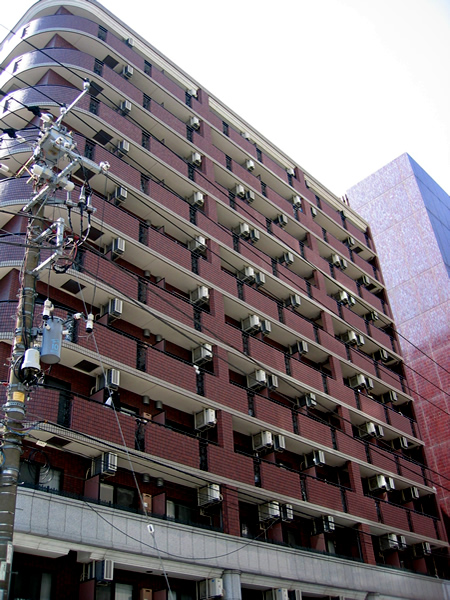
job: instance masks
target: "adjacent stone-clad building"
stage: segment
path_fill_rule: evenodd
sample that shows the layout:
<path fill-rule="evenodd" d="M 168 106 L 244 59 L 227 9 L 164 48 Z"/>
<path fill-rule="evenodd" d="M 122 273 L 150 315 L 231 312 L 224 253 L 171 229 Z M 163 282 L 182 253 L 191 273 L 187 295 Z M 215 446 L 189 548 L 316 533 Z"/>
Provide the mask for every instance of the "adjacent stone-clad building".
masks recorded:
<path fill-rule="evenodd" d="M 97 2 L 40 0 L 25 15 L 1 46 L 1 163 L 9 167 L 0 174 L 1 227 L 7 236 L 0 248 L 1 337 L 2 377 L 7 380 L 27 222 L 19 212 L 30 197 L 29 173 L 19 168 L 28 160 L 40 129 L 36 107 L 56 115 L 77 97 L 87 77 L 92 83 L 89 93 L 63 118 L 82 155 L 111 166 L 107 177 L 81 169 L 73 175 L 75 203 L 82 185 L 91 187 L 96 210 L 82 250 L 55 270 L 43 271 L 36 289 L 36 327 L 40 324 L 44 300 L 50 297 L 58 317 L 95 314 L 94 333 L 86 331 L 84 319 L 75 320 L 63 344 L 61 361 L 46 372 L 42 385 L 30 392 L 14 534 L 13 598 L 122 599 L 184 600 L 220 596 L 235 600 L 310 600 L 318 598 L 440 598 L 448 594 L 446 534 L 436 500 L 434 471 L 429 471 L 375 247 L 366 222 L 283 153 Z M 78 236 L 85 230 L 65 209 L 48 205 L 44 212 L 49 224 L 61 215 Z"/>

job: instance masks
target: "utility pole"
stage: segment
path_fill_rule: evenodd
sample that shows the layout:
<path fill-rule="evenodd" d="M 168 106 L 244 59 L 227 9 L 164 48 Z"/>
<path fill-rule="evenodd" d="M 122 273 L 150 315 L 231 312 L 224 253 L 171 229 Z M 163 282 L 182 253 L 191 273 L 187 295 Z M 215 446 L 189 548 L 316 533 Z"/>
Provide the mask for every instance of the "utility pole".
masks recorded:
<path fill-rule="evenodd" d="M 89 82 L 85 82 L 83 90 L 69 107 L 62 108 L 60 116 L 54 121 L 52 114 L 42 114 L 41 132 L 33 155 L 17 175 L 27 170 L 37 192 L 23 209 L 29 216 L 24 260 L 15 327 L 6 402 L 3 409 L 5 414 L 3 429 L 0 433 L 2 440 L 3 462 L 0 468 L 0 600 L 8 600 L 13 554 L 13 539 L 18 480 L 26 411 L 25 401 L 31 389 L 37 385 L 42 373 L 40 366 L 40 345 L 38 339 L 42 336 L 42 347 L 47 346 L 46 337 L 53 349 L 51 356 L 41 357 L 42 362 L 51 364 L 59 361 L 63 333 L 60 319 L 51 317 L 52 305 L 49 299 L 45 300 L 43 316 L 44 324 L 42 329 L 33 327 L 36 283 L 42 269 L 50 268 L 62 257 L 67 259 L 69 246 L 75 244 L 79 246 L 88 235 L 76 242 L 72 236 L 66 245 L 64 219 L 60 218 L 44 230 L 44 209 L 46 205 L 65 205 L 69 212 L 76 209 L 81 215 L 81 224 L 85 215 L 90 228 L 90 216 L 95 210 L 90 203 L 90 195 L 83 184 L 79 199 L 75 203 L 70 200 L 70 193 L 75 187 L 69 178 L 73 171 L 81 166 L 96 173 L 106 173 L 110 167 L 108 163 L 97 164 L 78 154 L 70 132 L 61 123 L 68 111 L 89 91 Z M 42 244 L 51 238 L 53 254 L 39 265 Z M 55 191 L 63 189 L 67 192 L 66 200 L 56 199 Z M 92 331 L 93 315 L 86 315 L 86 330 Z M 60 164 L 65 161 L 70 163 L 60 171 Z M 78 313 L 75 318 L 84 316 Z"/>

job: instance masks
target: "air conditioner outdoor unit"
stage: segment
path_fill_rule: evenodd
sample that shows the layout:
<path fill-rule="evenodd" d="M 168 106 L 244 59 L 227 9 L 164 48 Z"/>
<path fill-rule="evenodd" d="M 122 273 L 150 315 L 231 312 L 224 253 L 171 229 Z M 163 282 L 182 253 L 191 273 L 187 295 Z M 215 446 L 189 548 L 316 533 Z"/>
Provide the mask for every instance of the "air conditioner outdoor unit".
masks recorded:
<path fill-rule="evenodd" d="M 289 347 L 290 354 L 294 354 L 298 353 L 299 355 L 303 355 L 308 353 L 309 349 L 308 343 L 307 342 L 302 340 L 303 341 L 298 341 L 293 345 Z"/>
<path fill-rule="evenodd" d="M 255 199 L 255 193 L 251 190 L 247 190 L 245 194 L 245 199 L 250 203 L 252 203 Z"/>
<path fill-rule="evenodd" d="M 288 220 L 287 216 L 283 214 L 279 214 L 276 218 L 275 221 L 279 226 L 283 228 L 287 226 L 288 224 Z"/>
<path fill-rule="evenodd" d="M 291 176 L 295 176 L 295 170 L 292 168 L 288 167 L 286 170 L 287 174 Z"/>
<path fill-rule="evenodd" d="M 393 477 L 388 477 L 381 475 L 377 475 L 368 479 L 368 483 L 369 491 L 391 491 L 395 489 L 395 483 Z"/>
<path fill-rule="evenodd" d="M 193 364 L 197 365 L 201 365 L 208 362 L 212 360 L 213 356 L 212 345 L 205 343 L 197 347 L 192 350 L 192 360 Z"/>
<path fill-rule="evenodd" d="M 293 506 L 290 504 L 282 504 L 280 507 L 282 521 L 287 522 L 291 522 L 294 518 L 294 513 Z"/>
<path fill-rule="evenodd" d="M 385 362 L 389 360 L 389 355 L 387 351 L 383 349 L 380 349 L 372 355 L 375 360 Z"/>
<path fill-rule="evenodd" d="M 242 282 L 253 283 L 255 279 L 255 273 L 254 268 L 250 266 L 246 266 L 243 270 L 238 272 L 237 276 Z"/>
<path fill-rule="evenodd" d="M 116 369 L 106 369 L 105 375 L 101 374 L 102 375 L 97 376 L 96 385 L 96 389 L 97 391 L 106 387 L 111 388 L 109 389 L 115 390 L 119 388 L 120 382 L 120 371 Z"/>
<path fill-rule="evenodd" d="M 357 346 L 361 346 L 365 344 L 365 340 L 363 335 L 361 334 L 357 334 L 356 336 L 356 340 Z"/>
<path fill-rule="evenodd" d="M 354 376 L 349 378 L 348 383 L 349 381 L 349 386 L 354 389 L 359 388 L 366 388 L 366 379 L 364 375 L 362 374 L 358 374 Z"/>
<path fill-rule="evenodd" d="M 269 520 L 276 519 L 280 518 L 280 505 L 278 501 L 271 501 L 264 504 L 258 506 L 258 510 L 259 520 L 263 522 Z"/>
<path fill-rule="evenodd" d="M 374 383 L 372 378 L 368 377 L 365 378 L 366 383 L 366 387 L 369 391 L 370 390 L 374 389 Z"/>
<path fill-rule="evenodd" d="M 353 237 L 349 236 L 350 237 L 347 237 L 345 241 L 346 245 L 350 247 L 350 249 L 353 249 L 356 245 L 355 239 Z"/>
<path fill-rule="evenodd" d="M 346 259 L 341 258 L 340 261 L 340 268 L 343 270 L 347 269 L 348 265 L 348 263 Z"/>
<path fill-rule="evenodd" d="M 398 396 L 396 391 L 391 390 L 387 392 L 383 394 L 382 394 L 381 398 L 383 402 L 390 402 L 394 403 L 398 402 Z"/>
<path fill-rule="evenodd" d="M 95 562 L 95 578 L 97 582 L 108 581 L 113 581 L 114 575 L 114 563 L 111 559 L 107 559 L 100 561 Z"/>
<path fill-rule="evenodd" d="M 235 195 L 241 198 L 245 198 L 246 196 L 246 194 L 244 186 L 240 184 L 236 184 L 234 190 Z"/>
<path fill-rule="evenodd" d="M 301 306 L 301 296 L 298 294 L 291 294 L 285 302 L 285 306 L 289 307 L 293 307 L 295 308 Z"/>
<path fill-rule="evenodd" d="M 270 374 L 267 377 L 267 386 L 269 390 L 273 390 L 278 388 L 279 386 L 278 378 L 276 375 Z"/>
<path fill-rule="evenodd" d="M 112 247 L 111 249 L 113 254 L 117 256 L 121 255 L 125 252 L 126 244 L 125 240 L 121 238 L 114 238 L 112 242 Z"/>
<path fill-rule="evenodd" d="M 312 408 L 316 406 L 317 404 L 316 397 L 314 393 L 307 393 L 297 399 L 298 406 L 303 407 Z"/>
<path fill-rule="evenodd" d="M 356 332 L 352 330 L 348 330 L 348 331 L 341 335 L 341 338 L 344 343 L 352 345 L 357 343 L 357 336 Z"/>
<path fill-rule="evenodd" d="M 380 551 L 384 551 L 398 549 L 399 545 L 398 539 L 396 533 L 390 533 L 382 535 L 379 538 Z"/>
<path fill-rule="evenodd" d="M 198 588 L 199 590 L 199 600 L 204 600 L 212 598 L 221 597 L 224 595 L 223 584 L 223 580 L 220 578 L 214 578 L 201 581 L 200 580 Z"/>
<path fill-rule="evenodd" d="M 242 320 L 241 319 L 241 324 L 242 330 L 248 333 L 253 333 L 260 330 L 261 326 L 261 322 L 260 318 L 256 315 L 249 315 L 248 317 Z"/>
<path fill-rule="evenodd" d="M 126 43 L 129 47 L 134 47 L 135 43 L 134 44 L 134 39 L 130 37 L 131 38 L 127 38 Z"/>
<path fill-rule="evenodd" d="M 132 66 L 131 65 L 127 65 L 123 67 L 122 74 L 125 78 L 130 78 L 133 76 L 134 72 L 134 70 Z"/>
<path fill-rule="evenodd" d="M 129 152 L 130 146 L 128 141 L 123 139 L 124 140 L 120 140 L 118 144 L 118 151 L 122 154 L 126 154 Z"/>
<path fill-rule="evenodd" d="M 115 190 L 114 195 L 114 199 L 118 202 L 122 203 L 122 202 L 126 201 L 128 194 L 128 189 L 122 186 L 118 186 Z"/>
<path fill-rule="evenodd" d="M 413 486 L 408 488 L 402 489 L 401 494 L 403 503 L 404 502 L 410 502 L 414 500 L 419 499 L 420 497 L 419 489 L 417 487 Z"/>
<path fill-rule="evenodd" d="M 241 130 L 240 134 L 244 139 L 249 140 L 250 138 L 250 134 L 248 132 L 242 131 Z"/>
<path fill-rule="evenodd" d="M 329 533 L 335 531 L 335 526 L 334 517 L 329 515 L 324 515 L 313 520 L 312 527 L 312 534 L 317 535 L 323 533 Z"/>
<path fill-rule="evenodd" d="M 285 438 L 283 435 L 279 434 L 274 434 L 273 437 L 273 447 L 276 452 L 281 452 L 285 450 L 286 448 L 286 443 Z"/>
<path fill-rule="evenodd" d="M 384 433 L 383 427 L 379 425 L 372 422 L 365 422 L 360 428 L 360 433 L 361 437 L 365 437 L 369 436 L 372 437 L 379 438 L 383 437 Z"/>
<path fill-rule="evenodd" d="M 249 159 L 247 161 L 246 159 L 245 165 L 246 169 L 251 172 L 252 171 L 254 170 L 255 166 L 255 164 L 253 160 Z"/>
<path fill-rule="evenodd" d="M 201 129 L 200 128 L 200 123 L 201 125 L 199 118 L 195 116 L 191 116 L 189 120 L 189 125 L 192 129 L 197 130 Z"/>
<path fill-rule="evenodd" d="M 261 272 L 256 272 L 255 275 L 255 283 L 257 287 L 263 286 L 266 282 L 265 274 Z"/>
<path fill-rule="evenodd" d="M 361 285 L 366 286 L 370 284 L 370 280 L 368 276 L 367 275 L 363 275 L 356 281 Z"/>
<path fill-rule="evenodd" d="M 348 297 L 348 305 L 351 306 L 355 306 L 356 304 L 356 298 L 354 296 L 350 295 Z"/>
<path fill-rule="evenodd" d="M 190 204 L 194 206 L 201 207 L 204 205 L 204 194 L 201 192 L 197 191 L 193 193 L 193 194 L 188 200 Z"/>
<path fill-rule="evenodd" d="M 271 324 L 269 320 L 263 319 L 262 321 L 261 319 L 261 324 L 260 329 L 264 336 L 265 335 L 269 335 L 271 332 Z"/>
<path fill-rule="evenodd" d="M 197 490 L 198 507 L 200 507 L 218 503 L 222 501 L 222 496 L 220 492 L 220 484 L 209 484 L 202 487 Z"/>
<path fill-rule="evenodd" d="M 305 456 L 305 468 L 310 468 L 316 466 L 321 466 L 326 464 L 326 461 L 324 452 L 320 450 L 314 450 L 310 453 Z"/>
<path fill-rule="evenodd" d="M 294 260 L 294 256 L 293 253 L 289 252 L 285 252 L 280 259 L 280 262 L 287 264 L 285 265 L 289 265 L 293 264 Z"/>
<path fill-rule="evenodd" d="M 371 321 L 375 321 L 379 319 L 379 316 L 377 312 L 376 311 L 372 311 L 366 314 L 366 320 Z"/>
<path fill-rule="evenodd" d="M 302 200 L 300 196 L 298 195 L 293 195 L 292 198 L 292 203 L 294 207 L 301 208 L 302 204 Z"/>
<path fill-rule="evenodd" d="M 334 266 L 339 267 L 340 265 L 340 258 L 338 254 L 334 253 L 331 256 L 330 261 Z"/>
<path fill-rule="evenodd" d="M 268 382 L 268 377 L 265 371 L 261 369 L 257 369 L 251 374 L 247 376 L 247 387 L 251 389 L 260 389 L 266 387 Z"/>
<path fill-rule="evenodd" d="M 202 163 L 202 157 L 200 153 L 196 152 L 192 152 L 190 156 L 190 162 L 195 166 L 200 167 Z"/>
<path fill-rule="evenodd" d="M 232 231 L 236 234 L 241 237 L 245 238 L 249 238 L 250 236 L 250 228 L 248 224 L 242 222 Z"/>
<path fill-rule="evenodd" d="M 132 106 L 130 101 L 128 100 L 123 100 L 120 105 L 120 109 L 123 114 L 127 114 L 131 112 Z"/>
<path fill-rule="evenodd" d="M 336 294 L 334 296 L 335 300 L 336 300 L 342 304 L 347 304 L 349 299 L 347 292 L 343 290 L 341 290 Z"/>
<path fill-rule="evenodd" d="M 215 426 L 217 422 L 216 413 L 215 409 L 206 408 L 201 411 L 195 414 L 194 420 L 195 422 L 195 430 L 203 430 L 211 428 Z"/>
<path fill-rule="evenodd" d="M 399 436 L 401 437 L 396 438 L 391 441 L 391 444 L 394 449 L 408 449 L 409 445 L 407 437 L 403 436 Z"/>
<path fill-rule="evenodd" d="M 260 239 L 260 232 L 256 229 L 254 228 L 250 230 L 250 241 L 251 243 L 255 243 L 259 241 Z"/>
<path fill-rule="evenodd" d="M 92 459 L 91 474 L 93 476 L 102 474 L 107 475 L 114 475 L 117 471 L 117 464 L 118 458 L 117 454 L 108 452 Z"/>
<path fill-rule="evenodd" d="M 416 558 L 422 558 L 427 555 L 431 555 L 431 547 L 429 542 L 422 542 L 413 545 L 412 548 L 413 557 Z"/>
<path fill-rule="evenodd" d="M 253 450 L 258 451 L 269 448 L 273 447 L 273 437 L 271 431 L 262 431 L 252 436 L 252 444 Z"/>
<path fill-rule="evenodd" d="M 208 304 L 210 298 L 209 289 L 208 287 L 201 285 L 194 290 L 190 292 L 190 300 L 193 304 L 198 305 Z"/>
<path fill-rule="evenodd" d="M 114 298 L 109 300 L 108 307 L 108 313 L 110 316 L 118 318 L 122 316 L 123 310 L 123 301 L 118 298 Z"/>
<path fill-rule="evenodd" d="M 314 219 L 317 215 L 317 209 L 315 207 L 311 206 L 311 214 Z"/>
<path fill-rule="evenodd" d="M 197 90 L 193 88 L 190 88 L 186 90 L 189 95 L 195 98 L 197 97 Z"/>
<path fill-rule="evenodd" d="M 199 235 L 196 235 L 193 240 L 189 240 L 188 245 L 188 249 L 193 252 L 198 252 L 203 253 L 206 251 L 207 247 L 206 240 L 203 236 Z"/>

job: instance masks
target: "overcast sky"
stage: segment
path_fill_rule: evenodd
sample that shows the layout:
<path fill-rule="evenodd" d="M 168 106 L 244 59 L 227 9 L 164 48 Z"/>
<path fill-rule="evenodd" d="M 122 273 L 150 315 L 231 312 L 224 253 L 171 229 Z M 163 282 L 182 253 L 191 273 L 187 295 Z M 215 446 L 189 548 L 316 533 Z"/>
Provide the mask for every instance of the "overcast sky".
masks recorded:
<path fill-rule="evenodd" d="M 212 0 L 167 0 L 160 2 L 137 0 L 107 0 L 104 5 L 181 68 L 337 195 L 406 151 L 450 194 L 450 0 L 277 0 L 230 0 L 219 2 Z M 34 2 L 30 0 L 12 0 L 3 3 L 0 24 L 11 28 Z M 0 38 L 7 32 L 1 27 Z"/>

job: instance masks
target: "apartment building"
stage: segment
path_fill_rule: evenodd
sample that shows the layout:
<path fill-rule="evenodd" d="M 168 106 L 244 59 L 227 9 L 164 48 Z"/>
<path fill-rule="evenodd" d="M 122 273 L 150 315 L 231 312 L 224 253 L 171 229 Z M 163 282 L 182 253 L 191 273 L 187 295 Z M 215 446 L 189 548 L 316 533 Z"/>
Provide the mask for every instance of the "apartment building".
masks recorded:
<path fill-rule="evenodd" d="M 443 598 L 448 592 L 447 539 L 436 500 L 435 473 L 428 468 L 377 254 L 366 222 L 293 161 L 97 2 L 40 0 L 24 16 L 0 47 L 3 133 L 0 148 L 0 218 L 5 235 L 0 250 L 2 378 L 7 381 L 27 225 L 22 209 L 29 202 L 38 171 L 28 165 L 45 114 L 57 116 L 79 96 L 85 79 L 91 80 L 89 92 L 62 118 L 81 155 L 97 163 L 110 163 L 108 174 L 82 167 L 72 175 L 73 191 L 59 190 L 54 196 L 75 207 L 81 194 L 90 194 L 94 211 L 88 224 L 65 205 L 48 202 L 43 209 L 48 225 L 63 217 L 68 249 L 75 239 L 84 241 L 39 276 L 36 286 L 35 325 L 39 329 L 48 298 L 67 329 L 60 356 L 29 391 L 15 521 L 12 598 L 200 600 L 225 596 L 234 600 L 288 600 L 384 598 Z M 51 239 L 40 251 L 43 262 L 52 251 Z"/>

